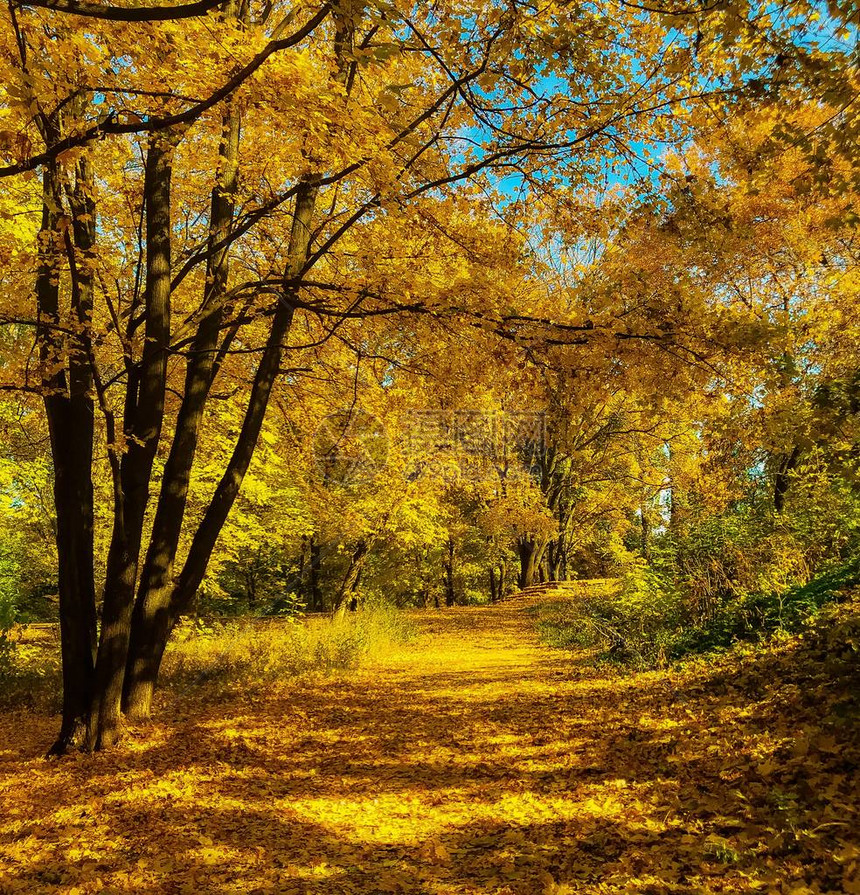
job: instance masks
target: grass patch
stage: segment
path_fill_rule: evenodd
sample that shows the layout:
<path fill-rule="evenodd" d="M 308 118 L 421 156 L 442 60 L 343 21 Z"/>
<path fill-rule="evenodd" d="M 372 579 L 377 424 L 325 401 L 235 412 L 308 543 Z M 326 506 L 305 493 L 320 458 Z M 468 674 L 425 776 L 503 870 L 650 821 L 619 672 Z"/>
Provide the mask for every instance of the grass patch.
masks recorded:
<path fill-rule="evenodd" d="M 234 620 L 212 624 L 188 622 L 178 629 L 165 656 L 162 678 L 163 687 L 177 689 L 213 683 L 247 689 L 267 689 L 281 681 L 308 674 L 329 674 L 348 671 L 409 641 L 414 632 L 408 620 L 394 609 L 374 608 L 334 616 L 257 620 Z"/>
<path fill-rule="evenodd" d="M 252 620 L 233 619 L 215 623 L 190 620 L 183 622 L 174 633 L 164 659 L 159 687 L 177 694 L 210 690 L 215 693 L 234 688 L 243 692 L 264 691 L 302 675 L 347 673 L 366 662 L 385 655 L 411 639 L 415 631 L 407 618 L 396 610 L 381 606 L 333 617 Z M 62 686 L 59 641 L 55 630 L 40 631 L 39 639 L 9 642 L 0 671 L 0 708 L 26 708 L 49 715 L 60 711 Z"/>
<path fill-rule="evenodd" d="M 19 642 L 10 637 L 5 642 L 0 663 L 0 708 L 25 708 L 44 714 L 52 714 L 61 711 L 62 678 L 60 660 L 60 649 L 58 633 L 50 630 L 36 640 Z"/>

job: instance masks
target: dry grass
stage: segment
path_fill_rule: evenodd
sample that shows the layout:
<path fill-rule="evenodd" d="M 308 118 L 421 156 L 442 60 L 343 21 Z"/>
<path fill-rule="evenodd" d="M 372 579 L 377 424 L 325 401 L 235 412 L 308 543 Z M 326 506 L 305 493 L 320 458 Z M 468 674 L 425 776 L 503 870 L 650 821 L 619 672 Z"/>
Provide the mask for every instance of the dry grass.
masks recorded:
<path fill-rule="evenodd" d="M 408 642 L 414 632 L 405 615 L 392 609 L 378 608 L 349 613 L 308 618 L 239 620 L 205 624 L 189 622 L 176 632 L 164 661 L 163 684 L 170 689 L 183 689 L 189 686 L 218 684 L 242 690 L 266 689 L 299 676 L 311 674 L 325 675 L 349 671 L 376 657 L 386 654 Z"/>
<path fill-rule="evenodd" d="M 288 619 L 233 620 L 222 622 L 185 621 L 175 632 L 166 652 L 160 685 L 167 697 L 191 693 L 217 699 L 225 690 L 253 692 L 286 684 L 298 676 L 346 673 L 379 656 L 389 654 L 407 643 L 415 630 L 405 614 L 381 607 L 341 615 Z M 61 684 L 59 635 L 56 625 L 40 625 L 21 628 L 14 632 L 10 657 L 0 670 L 0 709 L 26 709 L 48 714 L 59 711 Z"/>

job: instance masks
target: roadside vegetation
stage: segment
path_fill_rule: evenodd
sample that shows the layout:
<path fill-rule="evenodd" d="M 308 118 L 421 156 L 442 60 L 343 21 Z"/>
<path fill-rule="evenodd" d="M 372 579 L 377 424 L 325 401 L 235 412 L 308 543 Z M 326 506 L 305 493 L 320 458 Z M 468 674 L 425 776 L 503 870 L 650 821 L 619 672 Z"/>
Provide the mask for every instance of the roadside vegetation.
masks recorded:
<path fill-rule="evenodd" d="M 195 695 L 213 702 L 233 694 L 257 695 L 292 686 L 297 678 L 349 674 L 381 656 L 391 655 L 412 641 L 415 628 L 407 616 L 390 607 L 364 607 L 356 612 L 307 618 L 296 616 L 276 619 L 190 618 L 177 629 L 163 662 L 166 700 Z M 0 709 L 26 709 L 49 714 L 60 710 L 61 679 L 57 627 L 49 626 L 21 627 L 7 635 L 0 671 Z"/>

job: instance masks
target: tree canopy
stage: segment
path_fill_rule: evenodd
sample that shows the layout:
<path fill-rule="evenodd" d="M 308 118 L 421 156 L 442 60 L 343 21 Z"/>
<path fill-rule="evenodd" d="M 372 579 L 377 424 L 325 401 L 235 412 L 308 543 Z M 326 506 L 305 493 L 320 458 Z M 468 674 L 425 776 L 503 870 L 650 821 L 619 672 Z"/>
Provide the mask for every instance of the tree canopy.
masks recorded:
<path fill-rule="evenodd" d="M 644 563 L 706 603 L 745 590 L 783 588 L 853 550 L 857 528 L 858 248 L 857 10 L 851 2 L 570 3 L 341 1 L 318 4 L 224 0 L 150 6 L 14 0 L 0 32 L 0 340 L 0 415 L 6 435 L 0 465 L 3 606 L 58 615 L 62 633 L 64 704 L 57 753 L 75 744 L 106 748 L 120 736 L 121 718 L 148 718 L 164 648 L 178 620 L 190 611 L 339 609 L 380 595 L 406 606 L 493 598 L 543 579 L 640 572 Z"/>

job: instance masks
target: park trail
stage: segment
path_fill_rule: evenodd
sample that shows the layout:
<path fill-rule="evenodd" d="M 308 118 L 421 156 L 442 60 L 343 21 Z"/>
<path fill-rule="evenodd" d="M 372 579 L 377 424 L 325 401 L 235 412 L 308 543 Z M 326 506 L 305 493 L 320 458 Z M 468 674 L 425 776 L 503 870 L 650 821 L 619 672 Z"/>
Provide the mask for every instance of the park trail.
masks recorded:
<path fill-rule="evenodd" d="M 298 682 L 283 692 L 213 701 L 173 701 L 157 724 L 136 731 L 114 752 L 48 762 L 40 757 L 56 719 L 0 718 L 0 893 L 88 893 L 340 895 L 570 895 L 582 893 L 860 893 L 856 745 L 827 713 L 841 698 L 832 674 L 816 674 L 818 658 L 779 653 L 686 672 L 617 673 L 596 670 L 580 657 L 540 645 L 526 604 L 515 600 L 494 607 L 449 609 L 415 614 L 419 635 L 413 643 L 350 675 Z"/>

